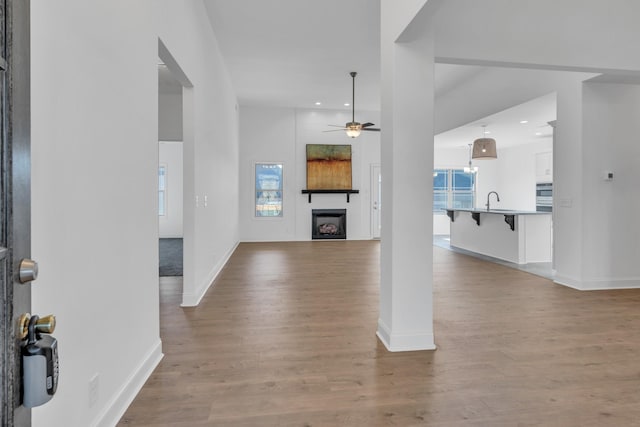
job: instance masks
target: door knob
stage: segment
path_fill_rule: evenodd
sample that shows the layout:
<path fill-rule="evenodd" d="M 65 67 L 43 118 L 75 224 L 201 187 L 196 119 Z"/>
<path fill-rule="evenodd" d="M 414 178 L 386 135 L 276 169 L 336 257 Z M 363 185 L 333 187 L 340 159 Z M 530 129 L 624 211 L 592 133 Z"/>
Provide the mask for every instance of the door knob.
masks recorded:
<path fill-rule="evenodd" d="M 19 266 L 19 275 L 18 273 L 19 282 L 23 284 L 36 280 L 38 275 L 38 263 L 30 259 L 22 259 Z"/>

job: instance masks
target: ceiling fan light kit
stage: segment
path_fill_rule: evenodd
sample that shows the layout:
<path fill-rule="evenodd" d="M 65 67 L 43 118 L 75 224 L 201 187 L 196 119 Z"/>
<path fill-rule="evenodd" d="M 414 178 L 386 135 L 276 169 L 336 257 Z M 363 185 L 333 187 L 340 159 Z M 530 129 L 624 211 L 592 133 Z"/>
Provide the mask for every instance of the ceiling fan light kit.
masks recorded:
<path fill-rule="evenodd" d="M 346 133 L 348 137 L 354 138 L 358 137 L 360 135 L 362 128 L 361 124 L 356 122 L 351 122 L 346 124 Z"/>

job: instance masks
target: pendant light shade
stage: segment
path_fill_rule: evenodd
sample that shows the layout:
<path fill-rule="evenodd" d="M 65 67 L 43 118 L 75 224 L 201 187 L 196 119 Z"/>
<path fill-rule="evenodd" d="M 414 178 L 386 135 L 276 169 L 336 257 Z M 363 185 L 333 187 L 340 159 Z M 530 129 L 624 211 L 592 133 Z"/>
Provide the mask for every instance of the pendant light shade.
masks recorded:
<path fill-rule="evenodd" d="M 474 159 L 497 159 L 496 141 L 492 138 L 488 138 L 487 135 L 489 133 L 486 129 L 486 124 L 482 125 L 483 130 L 481 138 L 475 140 L 473 144 L 472 157 Z"/>
<path fill-rule="evenodd" d="M 474 141 L 473 148 L 472 159 L 497 159 L 496 141 L 492 138 L 479 138 Z"/>

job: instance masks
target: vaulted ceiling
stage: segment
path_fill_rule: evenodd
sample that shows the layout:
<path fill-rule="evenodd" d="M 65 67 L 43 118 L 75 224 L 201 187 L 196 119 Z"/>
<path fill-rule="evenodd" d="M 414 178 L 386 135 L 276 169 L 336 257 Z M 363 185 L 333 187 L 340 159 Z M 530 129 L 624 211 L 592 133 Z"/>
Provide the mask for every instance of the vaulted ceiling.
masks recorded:
<path fill-rule="evenodd" d="M 380 3 L 373 0 L 232 0 L 204 0 L 208 15 L 230 74 L 240 105 L 299 108 L 351 109 L 343 104 L 351 102 L 351 82 L 350 71 L 357 71 L 356 86 L 356 110 L 380 110 Z M 482 67 L 445 64 L 436 64 L 436 98 L 455 87 L 463 81 L 483 71 Z M 539 122 L 555 119 L 555 98 L 546 97 L 546 101 L 534 102 L 517 110 L 498 114 L 490 120 L 494 131 L 500 129 L 502 119 L 510 121 L 515 117 L 536 116 Z M 478 122 L 439 136 L 437 144 L 461 147 L 458 141 L 468 139 L 479 133 Z M 509 124 L 510 140 L 517 140 L 517 132 L 525 132 L 530 142 L 539 129 L 532 130 Z M 550 129 L 543 129 L 544 136 L 548 137 Z"/>
<path fill-rule="evenodd" d="M 345 108 L 344 103 L 351 100 L 351 82 L 350 71 L 358 72 L 356 83 L 356 107 L 365 110 L 379 110 L 380 52 L 380 10 L 378 1 L 366 0 L 272 0 L 266 1 L 244 0 L 204 0 L 241 105 L 256 105 L 307 108 L 316 108 L 315 102 L 322 102 L 322 108 Z"/>

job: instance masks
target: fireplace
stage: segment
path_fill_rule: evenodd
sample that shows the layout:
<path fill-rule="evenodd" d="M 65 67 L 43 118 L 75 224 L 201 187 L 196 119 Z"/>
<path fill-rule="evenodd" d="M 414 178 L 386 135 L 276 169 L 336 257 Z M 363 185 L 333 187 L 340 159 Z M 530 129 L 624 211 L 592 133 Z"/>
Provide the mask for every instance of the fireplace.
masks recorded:
<path fill-rule="evenodd" d="M 312 209 L 312 239 L 346 239 L 346 209 Z"/>

